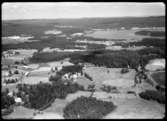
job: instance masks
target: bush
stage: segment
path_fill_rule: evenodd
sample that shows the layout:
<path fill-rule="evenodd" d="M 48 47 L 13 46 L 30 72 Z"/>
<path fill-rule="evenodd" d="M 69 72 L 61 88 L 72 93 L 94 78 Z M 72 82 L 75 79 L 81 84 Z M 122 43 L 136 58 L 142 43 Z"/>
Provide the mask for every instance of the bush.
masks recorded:
<path fill-rule="evenodd" d="M 69 80 L 67 85 L 66 86 L 63 80 L 61 78 L 64 73 L 64 72 L 69 71 L 68 69 L 64 71 L 64 70 L 60 72 L 57 73 L 56 76 L 52 76 L 49 78 L 49 82 L 50 81 L 52 82 L 53 92 L 53 93 L 56 98 L 60 98 L 64 99 L 69 93 L 74 93 L 79 90 L 82 90 L 83 92 L 84 88 L 84 87 L 80 85 L 79 85 L 76 83 L 71 83 Z M 76 71 L 75 68 L 74 71 Z M 71 70 L 71 65 L 70 68 Z"/>
<path fill-rule="evenodd" d="M 70 83 L 67 85 L 63 85 L 65 84 L 60 81 L 56 82 L 53 83 L 54 93 L 53 93 L 56 98 L 60 98 L 63 99 L 70 93 L 74 93 L 78 91 L 79 90 L 80 90 L 84 91 L 84 87 L 79 85 L 76 83 L 72 84 Z"/>
<path fill-rule="evenodd" d="M 128 68 L 122 68 L 121 71 L 122 74 L 129 72 Z"/>
<path fill-rule="evenodd" d="M 1 114 L 2 112 L 2 116 L 7 115 L 8 115 L 14 111 L 13 108 L 9 108 L 7 109 L 2 109 Z"/>
<path fill-rule="evenodd" d="M 10 108 L 11 105 L 15 104 L 14 98 L 9 96 L 8 95 L 7 91 L 5 92 L 1 92 L 1 109 L 5 109 L 8 108 L 6 109 Z"/>
<path fill-rule="evenodd" d="M 4 83 L 8 84 L 11 83 L 15 83 L 19 80 L 17 79 L 5 79 L 4 82 Z"/>
<path fill-rule="evenodd" d="M 15 61 L 15 62 L 13 63 L 17 65 L 21 63 L 19 61 Z"/>
<path fill-rule="evenodd" d="M 157 36 L 165 36 L 165 32 L 163 31 L 147 31 L 149 30 L 145 31 L 147 30 L 143 30 L 135 32 L 135 34 L 140 35 L 145 35 L 149 36 L 147 35 L 154 36 L 156 37 Z"/>
<path fill-rule="evenodd" d="M 19 72 L 20 71 L 16 70 L 15 69 L 14 74 L 19 74 Z"/>
<path fill-rule="evenodd" d="M 58 71 L 56 74 L 57 75 L 51 76 L 49 77 L 49 81 L 54 82 L 60 81 L 60 80 L 62 76 Z"/>
<path fill-rule="evenodd" d="M 148 100 L 155 100 L 159 102 L 160 103 L 165 104 L 165 94 L 157 91 L 151 90 L 147 90 L 144 92 L 142 92 L 138 95 L 142 98 Z"/>
<path fill-rule="evenodd" d="M 103 87 L 101 87 L 101 90 L 107 92 L 108 93 L 112 92 L 113 93 L 119 93 L 118 89 L 114 86 L 111 86 L 103 85 Z"/>
<path fill-rule="evenodd" d="M 95 99 L 97 98 L 91 97 L 84 97 L 82 96 L 73 101 L 64 108 L 63 112 L 64 112 L 63 116 L 65 117 L 63 118 L 70 119 L 98 119 L 102 118 L 109 113 L 114 110 L 116 106 L 111 102 L 107 102 L 99 100 Z"/>
<path fill-rule="evenodd" d="M 156 89 L 160 92 L 163 92 L 161 93 L 165 92 L 165 88 L 159 85 L 156 85 Z"/>
<path fill-rule="evenodd" d="M 64 66 L 61 71 L 58 72 L 62 75 L 63 75 L 67 73 L 73 73 L 71 74 L 77 73 L 81 73 L 82 71 L 83 66 L 79 65 L 73 65 L 69 66 Z"/>
<path fill-rule="evenodd" d="M 87 54 L 80 54 L 80 57 L 79 55 L 75 57 L 72 57 L 70 61 L 73 63 L 73 62 L 77 63 L 82 62 L 91 63 L 98 66 L 105 66 L 111 68 L 126 68 L 128 64 L 131 68 L 135 68 L 138 67 L 140 58 L 140 56 L 137 52 L 133 51 L 121 50 L 123 51 L 111 51 L 105 50 L 107 51 L 102 50 L 101 54 L 100 52 L 97 53 L 93 51 L 94 52 L 90 52 Z"/>
<path fill-rule="evenodd" d="M 132 45 L 139 46 L 145 46 L 150 47 L 151 46 L 159 48 L 164 51 L 165 51 L 165 39 L 151 38 L 143 38 L 142 41 L 135 42 L 131 42 L 127 44 L 130 46 L 134 46 Z"/>
<path fill-rule="evenodd" d="M 27 100 L 22 100 L 25 101 L 25 107 L 26 106 L 28 106 L 28 108 L 32 108 L 39 109 L 46 105 L 49 102 L 55 98 L 53 92 L 52 94 L 53 90 L 53 89 L 51 85 L 50 84 L 40 83 L 36 85 L 28 85 L 18 86 L 18 88 L 19 92 L 17 93 L 25 92 L 23 93 L 26 94 L 24 96 L 22 94 L 23 99 L 26 99 L 26 97 L 23 97 L 26 95 L 28 95 L 28 103 L 27 101 L 26 103 Z"/>
<path fill-rule="evenodd" d="M 160 85 L 166 86 L 165 85 L 165 72 L 156 72 L 158 73 L 154 73 L 151 75 L 154 80 Z"/>
<path fill-rule="evenodd" d="M 146 81 L 145 82 L 149 83 L 151 86 L 154 86 L 154 84 L 152 80 L 148 78 L 144 80 Z"/>
<path fill-rule="evenodd" d="M 83 87 L 78 85 L 79 84 L 74 84 L 64 85 L 64 84 L 61 80 L 57 81 L 50 80 L 53 81 L 53 84 L 41 83 L 34 85 L 25 85 L 27 84 L 21 85 L 21 84 L 17 86 L 18 90 L 19 90 L 17 94 L 17 95 L 21 97 L 25 103 L 24 107 L 25 106 L 29 108 L 42 109 L 40 108 L 48 107 L 50 102 L 56 98 L 60 98 L 64 99 L 69 93 L 73 93 L 79 90 L 84 90 L 84 88 Z M 28 100 L 26 96 L 26 95 L 28 95 Z M 52 79 L 54 79 L 53 77 Z"/>
<path fill-rule="evenodd" d="M 32 57 L 30 59 L 31 62 L 35 63 L 39 63 L 53 61 L 58 61 L 66 58 L 70 56 L 71 54 L 71 52 L 37 52 L 35 53 L 34 53 Z"/>
<path fill-rule="evenodd" d="M 84 73 L 84 76 L 88 79 L 92 81 L 93 81 L 92 77 L 90 76 L 86 73 Z"/>

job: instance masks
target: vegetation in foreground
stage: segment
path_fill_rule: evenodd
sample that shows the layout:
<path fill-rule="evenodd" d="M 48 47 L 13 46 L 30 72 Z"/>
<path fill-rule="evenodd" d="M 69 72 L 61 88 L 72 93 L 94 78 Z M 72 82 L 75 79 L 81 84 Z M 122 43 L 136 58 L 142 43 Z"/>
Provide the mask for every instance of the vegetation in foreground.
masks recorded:
<path fill-rule="evenodd" d="M 165 85 L 165 72 L 156 72 L 158 73 L 153 73 L 152 76 L 155 81 L 160 85 L 166 86 Z"/>
<path fill-rule="evenodd" d="M 100 119 L 102 118 L 109 113 L 113 111 L 116 107 L 112 102 L 107 102 L 99 100 L 95 99 L 97 98 L 91 97 L 82 97 L 84 96 L 80 97 L 73 101 L 64 108 L 64 118 L 69 119 Z"/>
<path fill-rule="evenodd" d="M 13 97 L 11 97 L 8 95 L 9 91 L 10 90 L 4 90 L 6 91 L 1 92 L 1 109 L 7 109 L 11 107 L 9 106 L 13 106 L 11 105 L 15 104 L 15 101 Z"/>
<path fill-rule="evenodd" d="M 62 68 L 63 69 L 58 72 L 62 75 L 63 75 L 67 73 L 72 73 L 73 74 L 77 72 L 78 73 L 82 73 L 82 70 L 83 66 L 79 65 L 73 65 L 69 66 L 65 66 Z"/>
<path fill-rule="evenodd" d="M 154 100 L 160 103 L 165 104 L 165 93 L 164 93 L 157 91 L 151 90 L 147 90 L 144 92 L 142 92 L 138 95 L 142 98 L 148 100 Z"/>
<path fill-rule="evenodd" d="M 18 87 L 19 93 L 18 91 L 17 96 L 22 98 L 24 102 L 24 106 L 30 108 L 39 109 L 48 104 L 51 100 L 55 99 L 55 95 L 52 93 L 53 91 L 52 85 L 48 84 L 40 83 L 36 85 L 25 85 L 27 84 L 22 85 L 18 85 Z"/>
<path fill-rule="evenodd" d="M 18 88 L 19 92 L 17 93 L 18 97 L 21 97 L 25 103 L 24 102 L 24 106 L 28 107 L 29 108 L 40 109 L 44 109 L 44 107 L 46 108 L 50 106 L 49 104 L 50 104 L 55 100 L 53 99 L 59 98 L 63 99 L 70 93 L 74 93 L 79 90 L 84 90 L 84 88 L 75 83 L 75 84 L 68 83 L 66 86 L 60 79 L 56 77 L 49 78 L 51 79 L 49 80 L 53 82 L 51 83 L 53 84 L 41 83 L 34 85 L 25 85 L 27 84 L 22 85 L 18 85 Z"/>

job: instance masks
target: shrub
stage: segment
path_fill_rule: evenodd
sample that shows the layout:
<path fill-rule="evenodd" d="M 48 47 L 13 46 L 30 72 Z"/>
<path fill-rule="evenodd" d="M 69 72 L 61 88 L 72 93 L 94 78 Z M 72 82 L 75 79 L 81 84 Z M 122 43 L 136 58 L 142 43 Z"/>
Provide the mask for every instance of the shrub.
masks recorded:
<path fill-rule="evenodd" d="M 56 98 L 60 98 L 64 99 L 69 93 L 74 93 L 79 90 L 84 90 L 84 87 L 80 85 L 79 85 L 76 83 L 71 83 L 70 81 L 66 81 L 68 82 L 66 86 L 64 82 L 61 78 L 62 73 L 64 73 L 64 71 L 61 72 L 59 72 L 55 75 L 57 76 L 52 76 L 48 79 L 52 82 L 53 92 L 53 93 Z"/>
<path fill-rule="evenodd" d="M 152 80 L 148 78 L 144 80 L 146 81 L 145 82 L 149 83 L 151 86 L 154 86 L 154 84 Z"/>
<path fill-rule="evenodd" d="M 70 93 L 74 93 L 78 91 L 78 90 L 82 90 L 83 92 L 84 88 L 84 87 L 79 85 L 76 83 L 72 84 L 70 83 L 67 85 L 63 85 L 65 84 L 60 81 L 58 82 L 53 83 L 54 93 L 53 93 L 56 98 L 60 98 L 63 99 Z"/>
<path fill-rule="evenodd" d="M 107 102 L 99 100 L 95 99 L 97 98 L 91 97 L 84 97 L 82 96 L 73 101 L 64 108 L 63 112 L 64 112 L 63 116 L 65 117 L 63 118 L 70 119 L 98 119 L 102 118 L 107 114 L 114 110 L 116 106 L 111 102 Z"/>
<path fill-rule="evenodd" d="M 165 72 L 156 72 L 158 73 L 154 73 L 151 75 L 154 80 L 160 85 L 166 86 L 165 85 Z"/>
<path fill-rule="evenodd" d="M 34 53 L 32 57 L 30 59 L 31 62 L 37 63 L 42 62 L 57 61 L 64 59 L 68 57 L 73 53 L 70 52 L 38 52 Z"/>
<path fill-rule="evenodd" d="M 122 68 L 121 71 L 122 74 L 129 72 L 128 68 Z"/>
<path fill-rule="evenodd" d="M 141 92 L 139 95 L 140 97 L 147 100 L 152 100 L 150 99 L 158 101 L 160 103 L 165 104 L 165 94 L 157 91 L 151 90 L 146 90 L 145 92 Z"/>
<path fill-rule="evenodd" d="M 80 54 L 80 57 L 79 55 L 75 57 L 72 57 L 70 61 L 73 62 L 77 63 L 78 60 L 78 63 L 81 62 L 91 63 L 97 66 L 105 66 L 111 68 L 126 68 L 128 64 L 131 68 L 135 68 L 138 67 L 140 58 L 140 56 L 137 52 L 133 51 L 129 51 L 125 50 L 121 51 L 110 51 L 106 50 L 105 52 L 104 50 L 100 53 L 101 52 L 96 53 L 98 52 L 90 52 L 87 54 Z"/>
<path fill-rule="evenodd" d="M 18 91 L 17 95 L 21 97 L 25 103 L 24 107 L 25 106 L 29 108 L 42 109 L 44 108 L 42 107 L 48 107 L 50 102 L 56 98 L 60 98 L 64 99 L 69 93 L 73 93 L 79 90 L 84 90 L 84 88 L 83 87 L 78 85 L 79 84 L 74 84 L 64 85 L 61 80 L 57 81 L 53 81 L 52 79 L 53 82 L 53 84 L 40 83 L 36 85 L 18 85 L 17 87 L 19 91 Z M 28 95 L 28 99 L 27 100 L 26 95 Z M 24 92 L 24 96 L 23 94 L 22 92 Z M 53 79 L 55 78 L 51 78 Z"/>
<path fill-rule="evenodd" d="M 164 91 L 165 93 L 165 88 L 159 85 L 156 85 L 156 89 L 159 91 L 163 93 Z"/>
<path fill-rule="evenodd" d="M 56 82 L 60 80 L 62 76 L 58 71 L 56 74 L 57 75 L 51 76 L 49 77 L 49 81 L 54 82 Z"/>
<path fill-rule="evenodd" d="M 14 98 L 9 96 L 8 95 L 7 91 L 3 92 L 1 92 L 1 109 L 3 109 L 7 108 L 7 109 L 12 105 L 15 103 Z"/>
<path fill-rule="evenodd" d="M 163 31 L 150 31 L 143 30 L 135 32 L 135 34 L 140 35 L 145 35 L 156 36 L 154 37 L 159 36 L 165 36 L 165 32 Z"/>
<path fill-rule="evenodd" d="M 2 116 L 7 115 L 8 115 L 14 111 L 13 108 L 9 108 L 7 109 L 2 109 L 1 114 L 2 112 Z"/>
<path fill-rule="evenodd" d="M 84 73 L 84 76 L 88 79 L 92 81 L 93 81 L 92 77 L 86 73 Z"/>
<path fill-rule="evenodd" d="M 20 71 L 16 70 L 15 69 L 14 74 L 19 74 L 19 72 Z"/>
<path fill-rule="evenodd" d="M 25 102 L 25 106 L 28 106 L 28 108 L 32 108 L 39 109 L 41 108 L 50 102 L 50 100 L 54 99 L 55 98 L 52 92 L 53 92 L 53 89 L 51 85 L 49 84 L 40 83 L 36 85 L 28 85 L 18 86 L 18 88 L 19 92 L 17 93 L 25 92 L 24 93 L 25 95 L 23 95 L 19 94 L 17 95 L 22 95 L 20 96 L 24 99 L 25 99 L 27 98 L 25 96 L 27 93 L 28 97 L 28 102 Z"/>
<path fill-rule="evenodd" d="M 15 61 L 15 62 L 13 63 L 17 65 L 21 63 L 19 61 Z"/>
<path fill-rule="evenodd" d="M 132 91 L 127 91 L 128 94 L 132 94 L 136 95 L 136 92 Z"/>
<path fill-rule="evenodd" d="M 111 86 L 103 85 L 103 87 L 101 87 L 101 90 L 107 92 L 108 93 L 112 92 L 113 93 L 119 93 L 118 89 L 114 86 Z"/>
<path fill-rule="evenodd" d="M 79 65 L 72 65 L 70 66 L 64 66 L 60 72 L 58 72 L 62 75 L 66 74 L 67 73 L 73 73 L 71 74 L 78 72 L 76 73 L 81 73 L 82 71 L 83 66 Z"/>
<path fill-rule="evenodd" d="M 149 47 L 151 46 L 159 48 L 164 51 L 165 49 L 165 39 L 151 38 L 144 38 L 140 41 L 136 42 L 132 42 L 128 43 L 128 45 L 133 46 L 133 45 L 138 46 L 142 46 L 143 45 Z"/>

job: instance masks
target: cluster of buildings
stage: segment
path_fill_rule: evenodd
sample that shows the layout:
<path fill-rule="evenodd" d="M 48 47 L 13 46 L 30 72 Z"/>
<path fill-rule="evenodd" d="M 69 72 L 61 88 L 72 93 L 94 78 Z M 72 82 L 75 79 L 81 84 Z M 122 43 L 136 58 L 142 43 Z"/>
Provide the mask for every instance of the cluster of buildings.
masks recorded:
<path fill-rule="evenodd" d="M 9 51 L 6 51 L 2 53 L 2 57 L 5 58 L 17 55 L 21 54 L 20 53 L 16 51 L 11 50 L 7 50 Z"/>
<path fill-rule="evenodd" d="M 24 104 L 23 100 L 19 97 L 15 95 L 13 91 L 12 91 L 8 93 L 8 96 L 13 97 L 16 105 L 20 105 Z"/>
<path fill-rule="evenodd" d="M 62 76 L 62 80 L 72 80 L 72 82 L 76 82 L 78 77 L 81 77 L 82 75 L 82 74 L 77 72 L 72 74 L 73 73 L 68 72 L 70 73 L 67 73 Z"/>

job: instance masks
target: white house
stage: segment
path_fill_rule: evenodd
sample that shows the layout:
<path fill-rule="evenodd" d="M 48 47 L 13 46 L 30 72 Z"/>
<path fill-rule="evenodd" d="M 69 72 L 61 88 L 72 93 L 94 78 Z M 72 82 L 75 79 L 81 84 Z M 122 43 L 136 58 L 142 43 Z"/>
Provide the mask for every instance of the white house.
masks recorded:
<path fill-rule="evenodd" d="M 2 76 L 9 76 L 9 72 L 7 71 L 2 71 Z"/>
<path fill-rule="evenodd" d="M 78 76 L 76 75 L 78 74 L 73 74 L 72 77 L 73 81 L 75 82 Z"/>
<path fill-rule="evenodd" d="M 29 72 L 26 72 L 25 75 L 27 78 L 29 74 Z"/>
<path fill-rule="evenodd" d="M 23 103 L 21 98 L 19 97 L 15 97 L 15 101 L 18 105 L 19 104 Z"/>
<path fill-rule="evenodd" d="M 62 68 L 62 66 L 58 66 L 57 69 L 59 72 Z"/>
<path fill-rule="evenodd" d="M 69 77 L 70 73 L 65 73 L 67 74 L 64 74 L 62 78 L 64 79 L 68 79 L 66 80 L 70 79 L 70 75 Z"/>
<path fill-rule="evenodd" d="M 145 67 L 146 70 L 154 71 L 160 69 L 165 69 L 165 59 L 161 58 L 163 59 L 160 58 L 158 59 L 154 59 L 149 61 L 149 62 Z"/>
<path fill-rule="evenodd" d="M 13 97 L 13 92 L 9 92 L 8 95 L 8 96 Z"/>

